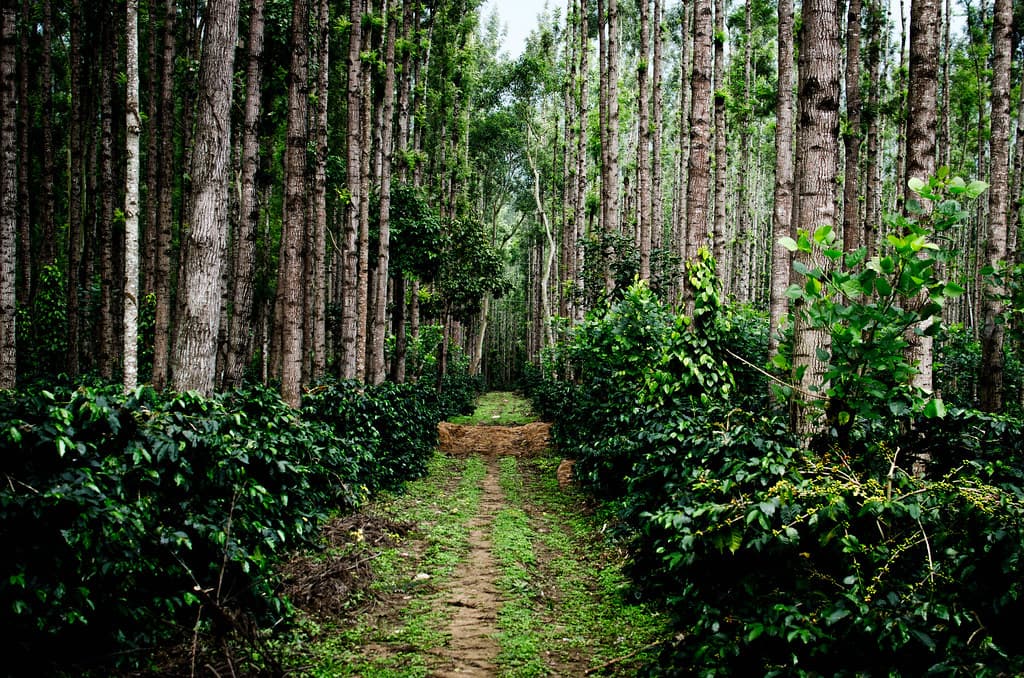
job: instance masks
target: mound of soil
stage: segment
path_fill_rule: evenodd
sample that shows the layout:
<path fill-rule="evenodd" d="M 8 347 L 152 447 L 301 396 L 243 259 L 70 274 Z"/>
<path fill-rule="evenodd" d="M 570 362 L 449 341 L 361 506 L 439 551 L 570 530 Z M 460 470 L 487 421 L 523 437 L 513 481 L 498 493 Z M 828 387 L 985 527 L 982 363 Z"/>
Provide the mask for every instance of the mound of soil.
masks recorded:
<path fill-rule="evenodd" d="M 486 457 L 519 456 L 539 454 L 549 447 L 550 423 L 536 422 L 519 426 L 478 426 L 453 424 L 448 422 L 441 422 L 438 428 L 440 449 L 443 453 L 454 456 L 466 456 L 474 454 Z"/>

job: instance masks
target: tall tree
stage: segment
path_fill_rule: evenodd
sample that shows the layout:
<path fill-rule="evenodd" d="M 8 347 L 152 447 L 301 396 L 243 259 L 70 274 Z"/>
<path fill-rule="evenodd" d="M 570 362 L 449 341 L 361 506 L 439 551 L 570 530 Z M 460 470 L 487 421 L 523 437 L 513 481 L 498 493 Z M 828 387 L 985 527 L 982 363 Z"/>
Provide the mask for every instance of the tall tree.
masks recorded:
<path fill-rule="evenodd" d="M 859 165 L 861 141 L 863 137 L 861 127 L 861 99 L 860 88 L 861 66 L 860 58 L 861 38 L 861 0 L 848 0 L 847 18 L 845 87 L 846 91 L 846 129 L 844 133 L 845 151 L 843 195 L 843 236 L 844 250 L 849 251 L 855 250 L 863 244 L 863 230 L 860 218 L 860 197 L 859 184 L 860 170 Z"/>
<path fill-rule="evenodd" d="M 233 271 L 232 312 L 228 335 L 229 346 L 225 370 L 225 385 L 229 387 L 240 385 L 246 365 L 251 355 L 252 329 L 254 322 L 254 280 L 259 211 L 256 177 L 259 164 L 259 127 L 265 23 L 264 14 L 265 0 L 253 0 L 250 17 L 249 35 L 246 43 L 248 54 L 246 74 L 246 93 L 240 168 L 239 218 L 236 232 Z"/>
<path fill-rule="evenodd" d="M 14 388 L 17 379 L 16 320 L 16 250 L 18 218 L 17 213 L 17 102 L 16 33 L 17 8 L 15 0 L 4 0 L 0 7 L 0 121 L 0 211 L 0 390 Z"/>
<path fill-rule="evenodd" d="M 288 111 L 285 156 L 284 219 L 282 227 L 279 280 L 277 297 L 278 315 L 281 320 L 281 394 L 283 399 L 293 407 L 300 405 L 303 372 L 304 332 L 306 315 L 304 277 L 306 232 L 308 209 L 305 183 L 307 164 L 309 86 L 308 79 L 309 4 L 307 0 L 296 0 L 292 5 L 292 20 L 290 46 L 291 60 L 288 76 Z"/>
<path fill-rule="evenodd" d="M 723 279 L 728 281 L 730 263 L 726 259 L 726 207 L 727 199 L 726 190 L 727 158 L 726 120 L 725 47 L 725 0 L 714 0 L 714 29 L 713 33 L 714 57 L 713 107 L 714 123 L 714 210 L 712 235 L 714 255 L 723 274 Z"/>
<path fill-rule="evenodd" d="M 340 362 L 341 376 L 347 379 L 356 378 L 358 361 L 358 306 L 365 303 L 365 299 L 360 300 L 358 293 L 358 276 L 359 262 L 358 241 L 360 229 L 359 206 L 362 196 L 360 140 L 362 136 L 361 124 L 362 92 L 362 65 L 361 61 L 363 0 L 350 0 L 350 28 L 347 70 L 348 83 L 347 92 L 347 152 L 346 179 L 349 196 L 342 243 L 343 260 L 341 350 Z"/>
<path fill-rule="evenodd" d="M 649 0 L 641 0 L 638 4 L 640 24 L 640 53 L 637 63 L 637 91 L 638 125 L 636 202 L 639 240 L 637 244 L 640 257 L 639 266 L 639 275 L 641 279 L 650 280 L 651 273 L 652 219 L 652 204 L 651 185 L 652 181 L 651 154 L 651 137 L 649 75 L 651 66 L 650 49 L 651 45 L 650 14 Z"/>
<path fill-rule="evenodd" d="M 982 303 L 981 343 L 982 347 L 980 406 L 987 411 L 998 412 L 1003 408 L 1004 382 L 1004 346 L 1005 328 L 1002 318 L 1007 290 L 1003 277 L 1008 274 L 1010 263 L 1007 259 L 1008 244 L 1010 113 L 1010 82 L 1012 50 L 1013 0 L 995 0 L 993 10 L 992 109 L 991 113 L 990 158 L 991 163 L 988 237 L 985 255 L 987 266 L 999 274 L 987 277 Z"/>
<path fill-rule="evenodd" d="M 905 171 L 902 181 L 904 188 L 912 177 L 927 181 L 936 171 L 936 136 L 940 25 L 940 0 L 912 0 L 911 7 L 907 132 L 906 138 Z M 914 385 L 928 392 L 932 392 L 932 338 L 921 331 L 928 323 L 924 323 L 906 333 L 908 361 L 918 367 L 913 380 Z M 926 292 L 915 302 L 920 305 L 928 303 Z"/>
<path fill-rule="evenodd" d="M 838 172 L 839 105 L 840 99 L 840 38 L 839 23 L 840 9 L 838 0 L 809 0 L 804 3 L 798 67 L 798 106 L 796 184 L 796 210 L 798 228 L 812 234 L 824 227 L 837 228 L 835 189 Z M 809 435 L 819 430 L 821 424 L 812 417 L 808 401 L 822 401 L 826 386 L 823 381 L 830 344 L 829 328 L 817 327 L 810 323 L 804 310 L 799 305 L 795 309 L 792 362 L 801 392 L 793 411 L 794 430 L 801 435 Z M 808 253 L 802 252 L 796 257 L 807 269 L 827 271 L 828 262 L 817 248 Z"/>
<path fill-rule="evenodd" d="M 686 235 L 686 261 L 696 260 L 698 248 L 707 245 L 709 231 L 709 198 L 711 173 L 710 164 L 710 123 L 712 104 L 711 76 L 712 72 L 712 0 L 695 0 L 693 7 L 694 15 L 693 65 L 691 76 L 691 97 L 689 117 L 690 142 L 687 178 Z"/>
<path fill-rule="evenodd" d="M 125 234 L 123 326 L 123 383 L 126 391 L 132 391 L 137 385 L 137 349 L 139 297 L 139 215 L 141 120 L 139 94 L 138 0 L 126 0 L 126 157 Z"/>
<path fill-rule="evenodd" d="M 779 344 L 782 320 L 787 312 L 787 302 L 785 292 L 789 284 L 791 261 L 789 251 L 778 243 L 782 237 L 794 237 L 793 220 L 794 161 L 793 144 L 794 101 L 793 88 L 793 45 L 794 17 L 792 0 L 778 0 L 778 88 L 776 106 L 775 151 L 776 149 L 774 194 L 772 221 L 772 259 L 769 316 L 770 320 L 769 343 L 771 354 L 777 353 Z"/>
<path fill-rule="evenodd" d="M 226 225 L 228 194 L 227 176 L 231 138 L 230 118 L 234 55 L 238 32 L 239 0 L 210 0 L 207 9 L 197 96 L 196 130 L 191 164 L 192 192 L 188 224 L 179 276 L 180 311 L 174 348 L 172 387 L 179 391 L 193 390 L 207 394 L 214 390 L 221 295 L 221 279 L 226 243 Z"/>

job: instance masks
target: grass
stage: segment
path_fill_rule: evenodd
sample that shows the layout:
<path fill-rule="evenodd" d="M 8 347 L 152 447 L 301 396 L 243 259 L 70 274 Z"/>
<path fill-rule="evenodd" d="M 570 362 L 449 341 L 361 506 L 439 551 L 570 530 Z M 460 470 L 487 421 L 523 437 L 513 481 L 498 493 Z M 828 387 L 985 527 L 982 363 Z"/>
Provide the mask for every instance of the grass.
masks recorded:
<path fill-rule="evenodd" d="M 372 588 L 383 599 L 379 605 L 402 608 L 380 620 L 367 614 L 321 626 L 310 623 L 296 636 L 290 652 L 295 670 L 303 675 L 318 677 L 362 676 L 415 678 L 429 675 L 428 652 L 444 643 L 446 630 L 450 621 L 440 601 L 440 589 L 468 550 L 469 520 L 477 513 L 486 466 L 480 458 L 456 459 L 437 454 L 432 460 L 428 477 L 407 485 L 406 493 L 379 504 L 377 511 L 397 521 L 418 523 L 417 543 L 423 552 L 417 552 L 405 544 L 383 550 L 373 561 L 375 581 Z M 367 652 L 366 647 L 387 646 L 388 652 Z M 418 573 L 430 574 L 430 579 L 416 580 Z"/>
<path fill-rule="evenodd" d="M 527 401 L 520 396 L 510 392 L 489 392 L 481 395 L 477 400 L 475 411 L 470 415 L 451 418 L 452 423 L 464 425 L 496 425 L 513 426 L 527 424 L 537 420 Z"/>

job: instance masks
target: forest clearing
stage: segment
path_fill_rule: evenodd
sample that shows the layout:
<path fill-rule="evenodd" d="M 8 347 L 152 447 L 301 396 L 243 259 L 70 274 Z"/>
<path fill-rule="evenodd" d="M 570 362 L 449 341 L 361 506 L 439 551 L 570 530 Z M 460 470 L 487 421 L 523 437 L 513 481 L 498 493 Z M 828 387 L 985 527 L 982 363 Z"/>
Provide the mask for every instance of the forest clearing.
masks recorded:
<path fill-rule="evenodd" d="M 481 0 L 0 0 L 0 638 L 11 675 L 280 675 L 305 671 L 455 672 L 462 665 L 513 676 L 587 672 L 714 676 L 1024 676 L 1024 316 L 1024 13 L 1021 0 L 552 0 L 517 53 L 509 53 L 498 8 Z M 465 422 L 478 397 L 520 392 L 541 422 L 524 424 L 525 404 Z M 635 636 L 604 622 L 573 627 L 574 605 L 581 619 L 627 618 Z M 315 614 L 362 619 L 335 634 Z M 542 437 L 571 468 L 538 451 Z"/>

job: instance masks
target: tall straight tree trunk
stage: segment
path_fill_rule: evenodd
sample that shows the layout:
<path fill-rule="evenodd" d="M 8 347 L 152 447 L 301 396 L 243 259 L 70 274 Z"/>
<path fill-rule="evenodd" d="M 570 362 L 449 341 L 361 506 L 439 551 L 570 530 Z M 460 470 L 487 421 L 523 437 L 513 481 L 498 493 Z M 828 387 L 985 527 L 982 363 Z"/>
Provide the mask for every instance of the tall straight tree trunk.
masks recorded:
<path fill-rule="evenodd" d="M 680 37 L 680 76 L 678 85 L 678 146 L 676 164 L 672 226 L 673 252 L 684 262 L 688 254 L 689 228 L 687 220 L 689 210 L 687 197 L 689 189 L 690 133 L 692 52 L 689 48 L 693 40 L 691 25 L 693 18 L 693 12 L 690 3 L 683 3 Z M 673 296 L 678 299 L 684 295 L 685 285 L 684 269 L 680 266 L 673 284 Z"/>
<path fill-rule="evenodd" d="M 99 240 L 100 306 L 97 338 L 100 376 L 108 380 L 112 378 L 117 360 L 117 335 L 115 317 L 116 298 L 115 291 L 121 284 L 115 261 L 119 238 L 115 230 L 115 187 L 113 149 L 114 140 L 113 99 L 114 80 L 118 71 L 116 60 L 116 41 L 113 28 L 109 21 L 105 21 L 101 33 L 103 44 L 103 53 L 100 92 L 101 120 L 100 133 L 100 171 L 101 189 L 100 196 L 101 212 L 98 224 Z"/>
<path fill-rule="evenodd" d="M 322 378 L 326 370 L 326 316 L 328 291 L 326 270 L 327 248 L 327 204 L 328 122 L 330 98 L 330 27 L 329 4 L 327 0 L 320 0 L 315 7 L 317 17 L 316 46 L 316 59 L 317 67 L 315 107 L 310 140 L 316 148 L 315 162 L 313 167 L 309 202 L 306 273 L 308 277 L 305 288 L 307 297 L 306 330 L 307 343 L 305 353 L 309 362 L 308 373 L 304 373 L 305 382 L 310 383 Z"/>
<path fill-rule="evenodd" d="M 726 193 L 727 151 L 725 106 L 726 87 L 725 82 L 725 0 L 715 0 L 713 41 L 714 47 L 714 78 L 713 89 L 715 165 L 714 170 L 714 223 L 712 231 L 713 251 L 722 280 L 729 280 L 730 262 L 726 261 Z"/>
<path fill-rule="evenodd" d="M 991 176 L 989 199 L 989 220 L 986 264 L 998 271 L 1008 271 L 1011 264 L 1007 257 L 1008 245 L 1009 179 L 1010 111 L 1010 77 L 1011 73 L 1013 8 L 1012 0 L 995 0 L 993 11 L 992 105 L 990 146 Z M 980 383 L 980 405 L 985 411 L 998 412 L 1003 409 L 1004 383 L 1004 346 L 1005 326 L 1000 317 L 1003 312 L 1007 291 L 1005 283 L 998 277 L 987 278 L 982 302 L 982 317 L 981 334 L 982 356 Z"/>
<path fill-rule="evenodd" d="M 599 0 L 598 8 L 601 24 L 599 31 L 601 36 L 600 44 L 603 48 L 601 55 L 601 105 L 603 113 L 601 129 L 602 151 L 602 200 L 603 232 L 606 238 L 603 263 L 605 291 L 610 292 L 615 286 L 612 265 L 616 254 L 611 236 L 621 233 L 621 219 L 619 209 L 619 149 L 618 128 L 619 114 L 618 91 L 618 34 L 619 22 L 617 0 Z"/>
<path fill-rule="evenodd" d="M 126 391 L 132 391 L 136 388 L 138 379 L 137 358 L 139 277 L 139 217 L 141 122 L 139 90 L 138 0 L 126 0 L 126 163 L 125 232 L 123 334 L 123 384 Z"/>
<path fill-rule="evenodd" d="M 804 3 L 799 60 L 799 108 L 797 134 L 796 211 L 799 228 L 812 234 L 823 225 L 837 229 L 835 189 L 838 172 L 838 155 L 840 80 L 839 0 L 809 0 Z M 795 310 L 792 361 L 797 382 L 802 392 L 795 401 L 792 424 L 797 435 L 808 437 L 820 430 L 821 422 L 811 414 L 813 403 L 822 399 L 825 387 L 823 380 L 827 365 L 822 356 L 829 353 L 831 344 L 828 328 L 810 326 L 805 310 L 798 304 Z M 798 260 L 808 268 L 827 271 L 828 263 L 819 250 L 798 254 Z"/>
<path fill-rule="evenodd" d="M 905 187 L 911 178 L 918 178 L 926 182 L 936 172 L 936 137 L 940 23 L 940 0 L 912 0 L 911 7 L 907 139 L 905 175 L 902 182 Z M 933 340 L 920 332 L 931 322 L 925 322 L 905 334 L 908 343 L 906 354 L 909 363 L 918 367 L 912 384 L 928 393 L 932 391 Z M 927 293 L 923 293 L 915 302 L 921 307 L 928 302 Z M 930 212 L 931 204 L 924 204 L 924 208 Z"/>
<path fill-rule="evenodd" d="M 651 280 L 651 190 L 650 139 L 651 135 L 649 79 L 650 59 L 650 29 L 649 0 L 640 0 L 638 4 L 640 23 L 640 55 L 637 68 L 638 128 L 637 161 L 637 213 L 639 240 L 637 244 L 639 252 L 639 277 L 643 280 Z"/>
<path fill-rule="evenodd" d="M 580 20 L 580 31 L 578 41 L 579 62 L 578 69 L 578 96 L 579 106 L 578 115 L 579 125 L 576 142 L 577 181 L 575 201 L 578 207 L 575 217 L 575 237 L 576 247 L 573 253 L 575 258 L 574 271 L 575 275 L 573 294 L 573 319 L 578 323 L 583 321 L 585 308 L 582 297 L 585 285 L 584 278 L 585 265 L 583 244 L 586 232 L 586 187 L 587 183 L 586 152 L 587 143 L 588 93 L 589 52 L 590 44 L 588 26 L 588 0 L 579 0 Z"/>
<path fill-rule="evenodd" d="M 369 325 L 370 282 L 369 271 L 369 242 L 371 158 L 372 138 L 371 131 L 372 103 L 371 99 L 372 85 L 372 70 L 369 62 L 364 62 L 361 71 L 361 102 L 360 106 L 359 171 L 359 194 L 362 198 L 358 204 L 358 267 L 356 296 L 358 300 L 356 346 L 356 378 L 365 382 L 368 376 L 366 371 Z M 454 213 L 454 199 L 452 205 Z"/>
<path fill-rule="evenodd" d="M 361 60 L 363 0 L 350 0 L 350 31 L 347 75 L 348 79 L 347 118 L 347 185 L 349 196 L 342 249 L 344 271 L 342 288 L 341 377 L 352 380 L 357 374 L 358 307 L 365 303 L 365 299 L 359 300 L 357 284 L 359 260 L 358 245 L 360 202 L 363 198 L 360 193 L 361 181 L 360 138 L 361 140 L 362 72 Z"/>
<path fill-rule="evenodd" d="M 19 270 L 16 294 L 18 307 L 24 307 L 29 303 L 33 289 L 34 269 L 32 234 L 33 206 L 30 194 L 29 169 L 31 165 L 29 139 L 30 120 L 29 91 L 29 40 L 31 9 L 30 0 L 22 0 L 20 13 L 23 18 L 21 28 L 17 31 L 19 44 L 16 54 L 16 61 L 18 88 L 17 101 L 22 103 L 17 108 L 17 157 L 22 160 L 18 163 L 17 188 L 18 247 L 17 266 Z M 37 30 L 35 23 L 31 22 L 31 31 Z"/>
<path fill-rule="evenodd" d="M 54 26 L 51 0 L 43 0 L 42 45 L 42 61 L 40 77 L 43 89 L 42 95 L 43 159 L 42 191 L 43 197 L 40 212 L 40 239 L 39 258 L 42 265 L 53 264 L 57 259 L 57 237 L 55 183 L 56 170 L 53 119 L 54 104 L 53 95 L 53 42 Z"/>
<path fill-rule="evenodd" d="M 844 250 L 852 251 L 864 244 L 863 230 L 860 219 L 859 180 L 859 156 L 862 137 L 861 121 L 860 67 L 861 17 L 861 0 L 848 0 L 846 46 L 846 71 L 845 75 L 846 97 L 847 127 L 845 134 L 844 193 L 843 238 Z"/>
<path fill-rule="evenodd" d="M 284 205 L 277 304 L 280 310 L 282 338 L 281 351 L 281 394 L 284 401 L 296 408 L 300 405 L 303 376 L 303 345 L 306 314 L 304 276 L 305 257 L 310 254 L 304 251 L 307 230 L 306 151 L 309 137 L 307 125 L 309 94 L 308 74 L 309 64 L 309 4 L 307 0 L 297 0 L 293 5 L 290 46 L 291 60 L 288 76 L 288 98 L 289 106 L 284 164 L 285 170 Z"/>
<path fill-rule="evenodd" d="M 712 72 L 712 0 L 694 0 L 694 24 L 693 65 L 691 77 L 691 97 L 689 122 L 690 134 L 686 218 L 687 234 L 686 261 L 695 261 L 699 248 L 707 245 L 709 233 L 709 197 L 711 177 L 710 154 L 710 122 L 712 106 L 711 76 Z M 687 311 L 692 311 L 692 292 L 687 292 Z"/>
<path fill-rule="evenodd" d="M 81 315 L 80 292 L 82 271 L 82 250 L 84 238 L 84 178 L 83 85 L 83 79 L 82 16 L 80 0 L 72 0 L 70 11 L 70 34 L 71 126 L 69 131 L 68 184 L 68 262 L 67 287 L 68 373 L 77 377 L 81 369 Z"/>
<path fill-rule="evenodd" d="M 387 297 L 390 262 L 390 220 L 393 152 L 396 67 L 397 9 L 391 8 L 386 11 L 387 31 L 385 50 L 385 74 L 380 133 L 381 157 L 379 184 L 380 200 L 378 231 L 378 249 L 377 253 L 374 310 L 370 339 L 368 365 L 368 383 L 375 385 L 384 381 L 386 370 L 384 345 L 387 320 Z"/>
<path fill-rule="evenodd" d="M 238 0 L 209 0 L 200 69 L 196 134 L 191 165 L 192 191 L 189 218 L 190 227 L 185 239 L 180 275 L 181 309 L 173 356 L 173 388 L 178 391 L 195 390 L 204 394 L 211 394 L 215 386 L 218 327 L 220 317 L 221 277 L 224 260 L 228 191 L 227 181 L 231 138 L 230 115 L 234 53 L 237 39 L 239 7 Z"/>
<path fill-rule="evenodd" d="M 652 13 L 654 25 L 652 52 L 652 112 L 651 157 L 652 170 L 651 185 L 651 210 L 652 249 L 660 249 L 663 244 L 664 218 L 664 208 L 662 152 L 664 119 L 663 84 L 663 74 L 662 63 L 664 44 L 663 9 L 662 0 L 654 0 Z"/>
<path fill-rule="evenodd" d="M 950 166 L 951 124 L 950 87 L 951 37 L 952 9 L 951 0 L 944 0 L 944 6 L 942 24 L 941 68 L 940 121 L 938 133 L 937 152 L 937 163 L 939 167 Z"/>
<path fill-rule="evenodd" d="M 753 245 L 751 238 L 752 207 L 750 199 L 751 185 L 754 179 L 750 162 L 750 155 L 752 115 L 746 106 L 740 113 L 738 123 L 740 127 L 740 157 L 737 181 L 737 196 L 736 243 L 733 248 L 734 256 L 734 293 L 739 300 L 746 301 L 750 299 L 754 284 L 754 275 L 751 264 L 751 249 Z M 745 35 L 743 52 L 744 56 L 744 101 L 751 101 L 753 69 L 752 60 L 752 21 L 751 0 L 744 0 L 744 17 Z"/>
<path fill-rule="evenodd" d="M 0 121 L 0 211 L 0 391 L 15 388 L 17 377 L 16 319 L 16 271 L 17 258 L 16 249 L 18 220 L 17 167 L 17 95 L 16 32 L 17 9 L 14 0 L 3 0 L 0 10 Z"/>
<path fill-rule="evenodd" d="M 233 268 L 232 312 L 228 335 L 229 347 L 225 370 L 225 385 L 229 388 L 241 385 L 246 367 L 252 354 L 253 329 L 255 325 L 254 300 L 254 281 L 257 237 L 260 217 L 256 178 L 259 162 L 259 123 L 261 108 L 262 68 L 265 21 L 264 16 L 265 0 L 253 0 L 247 44 L 248 58 L 246 73 L 246 94 L 241 155 L 241 168 L 238 224 L 235 241 L 235 254 Z"/>
<path fill-rule="evenodd" d="M 153 386 L 160 391 L 168 384 L 170 376 L 171 331 L 173 302 L 171 279 L 172 270 L 174 178 L 175 158 L 175 97 L 174 77 L 177 46 L 175 31 L 177 10 L 175 0 L 166 0 L 164 7 L 163 35 L 164 35 L 159 119 L 160 131 L 159 183 L 154 193 L 158 204 L 156 230 L 155 290 L 156 300 L 154 326 Z"/>
<path fill-rule="evenodd" d="M 778 0 L 778 89 L 776 105 L 776 117 L 775 146 L 776 152 L 774 193 L 772 222 L 769 350 L 772 355 L 778 351 L 782 319 L 786 315 L 788 306 L 785 292 L 789 285 L 791 274 L 791 261 L 790 252 L 779 244 L 780 237 L 794 237 L 793 218 L 794 165 L 793 131 L 794 115 L 793 76 L 793 49 L 794 13 L 792 0 Z"/>
<path fill-rule="evenodd" d="M 867 47 L 868 97 L 866 129 L 865 178 L 864 182 L 865 214 L 863 225 L 863 241 L 869 252 L 875 252 L 878 231 L 881 224 L 880 126 L 879 114 L 881 93 L 883 43 L 886 27 L 884 19 L 884 11 L 878 0 L 869 0 L 868 7 L 869 42 Z"/>

